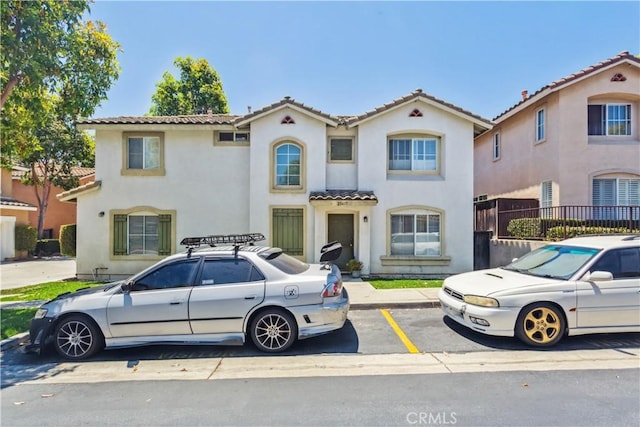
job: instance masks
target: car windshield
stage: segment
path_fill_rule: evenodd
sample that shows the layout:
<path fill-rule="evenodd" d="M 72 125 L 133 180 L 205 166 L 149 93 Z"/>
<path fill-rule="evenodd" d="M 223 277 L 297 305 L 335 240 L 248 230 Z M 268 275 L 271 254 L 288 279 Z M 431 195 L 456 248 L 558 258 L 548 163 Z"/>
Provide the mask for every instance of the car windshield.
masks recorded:
<path fill-rule="evenodd" d="M 597 254 L 600 249 L 559 245 L 549 245 L 533 251 L 520 258 L 503 268 L 504 269 L 537 276 L 561 279 L 568 279 Z"/>
<path fill-rule="evenodd" d="M 308 264 L 282 252 L 271 255 L 267 257 L 263 257 L 266 261 L 275 267 L 288 274 L 299 274 L 309 269 L 309 264 Z"/>

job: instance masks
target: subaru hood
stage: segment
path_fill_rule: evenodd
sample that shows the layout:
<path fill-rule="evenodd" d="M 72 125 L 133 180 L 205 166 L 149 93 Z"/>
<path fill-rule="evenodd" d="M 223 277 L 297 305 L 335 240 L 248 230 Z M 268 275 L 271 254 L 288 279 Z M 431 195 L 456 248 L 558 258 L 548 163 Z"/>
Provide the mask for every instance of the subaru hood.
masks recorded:
<path fill-rule="evenodd" d="M 507 270 L 499 268 L 494 269 L 480 270 L 452 276 L 444 280 L 443 286 L 465 295 L 469 294 L 483 296 L 490 296 L 500 293 L 520 293 L 520 291 L 533 286 L 556 284 L 565 282 L 567 281 L 524 274 L 514 271 Z"/>

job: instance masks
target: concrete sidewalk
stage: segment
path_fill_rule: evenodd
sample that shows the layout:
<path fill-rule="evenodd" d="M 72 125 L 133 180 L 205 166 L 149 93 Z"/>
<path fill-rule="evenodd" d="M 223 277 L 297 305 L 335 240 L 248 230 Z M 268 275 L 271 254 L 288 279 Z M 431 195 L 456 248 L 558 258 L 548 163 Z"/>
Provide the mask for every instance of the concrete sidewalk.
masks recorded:
<path fill-rule="evenodd" d="M 10 289 L 48 282 L 75 278 L 76 272 L 76 260 L 72 258 L 62 257 L 50 257 L 16 261 L 2 262 L 0 265 L 0 289 Z"/>

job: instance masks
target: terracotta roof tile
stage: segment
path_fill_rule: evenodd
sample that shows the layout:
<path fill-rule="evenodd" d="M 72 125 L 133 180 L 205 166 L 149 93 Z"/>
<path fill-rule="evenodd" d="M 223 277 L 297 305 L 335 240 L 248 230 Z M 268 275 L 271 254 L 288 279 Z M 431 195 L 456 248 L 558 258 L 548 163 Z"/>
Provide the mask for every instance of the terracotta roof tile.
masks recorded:
<path fill-rule="evenodd" d="M 318 191 L 310 192 L 309 201 L 317 200 L 347 200 L 370 201 L 379 201 L 373 191 L 344 190 L 329 190 L 327 191 Z"/>
<path fill-rule="evenodd" d="M 75 176 L 81 178 L 91 175 L 95 173 L 95 168 L 81 167 L 72 167 L 71 173 Z M 20 167 L 21 168 L 13 168 L 11 174 L 12 178 L 21 178 L 25 176 L 29 169 Z"/>
<path fill-rule="evenodd" d="M 576 73 L 568 75 L 545 86 L 523 99 L 494 118 L 493 121 L 497 120 L 503 116 L 542 92 L 548 89 L 554 89 L 564 85 L 582 77 L 619 62 L 629 60 L 638 64 L 640 64 L 640 58 L 630 54 L 628 51 L 624 51 L 615 56 L 581 70 Z"/>
<path fill-rule="evenodd" d="M 96 181 L 92 181 L 85 184 L 60 193 L 55 196 L 60 200 L 70 200 L 70 197 L 84 192 L 92 189 L 101 187 L 101 179 Z"/>
<path fill-rule="evenodd" d="M 239 116 L 236 120 L 236 122 L 240 121 L 244 121 L 252 118 L 277 108 L 284 105 L 293 105 L 305 110 L 311 113 L 322 117 L 328 120 L 334 121 L 339 123 L 340 119 L 337 117 L 308 106 L 295 100 L 288 96 L 286 96 L 281 100 L 243 116 Z"/>
<path fill-rule="evenodd" d="M 378 107 L 363 114 L 347 119 L 347 123 L 350 124 L 367 118 L 388 110 L 396 106 L 406 103 L 406 102 L 416 98 L 422 98 L 430 100 L 437 103 L 486 123 L 489 128 L 494 125 L 489 120 L 484 118 L 469 111 L 456 106 L 455 105 L 425 93 L 420 89 L 416 89 L 416 90 L 406 95 L 396 99 L 391 102 Z"/>
<path fill-rule="evenodd" d="M 0 196 L 0 205 L 4 207 L 19 207 L 35 208 L 37 207 L 33 205 L 25 202 L 23 202 L 13 198 L 4 196 Z"/>
<path fill-rule="evenodd" d="M 183 124 L 188 125 L 199 124 L 208 125 L 231 124 L 237 119 L 244 116 L 221 114 L 206 114 L 204 115 L 165 116 L 125 116 L 106 118 L 87 118 L 78 120 L 77 124 L 85 125 L 112 124 L 176 124 L 180 125 Z"/>

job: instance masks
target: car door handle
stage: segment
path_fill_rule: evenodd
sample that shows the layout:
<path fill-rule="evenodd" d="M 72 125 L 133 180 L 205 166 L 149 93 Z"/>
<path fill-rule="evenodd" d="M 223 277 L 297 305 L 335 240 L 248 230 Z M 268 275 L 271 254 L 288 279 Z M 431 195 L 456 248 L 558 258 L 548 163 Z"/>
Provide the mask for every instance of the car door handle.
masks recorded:
<path fill-rule="evenodd" d="M 183 301 L 181 300 L 177 301 L 172 301 L 171 300 L 170 305 L 177 305 L 182 304 Z"/>
<path fill-rule="evenodd" d="M 251 300 L 256 299 L 256 295 L 251 295 L 249 296 L 245 296 L 244 299 L 247 300 Z"/>

